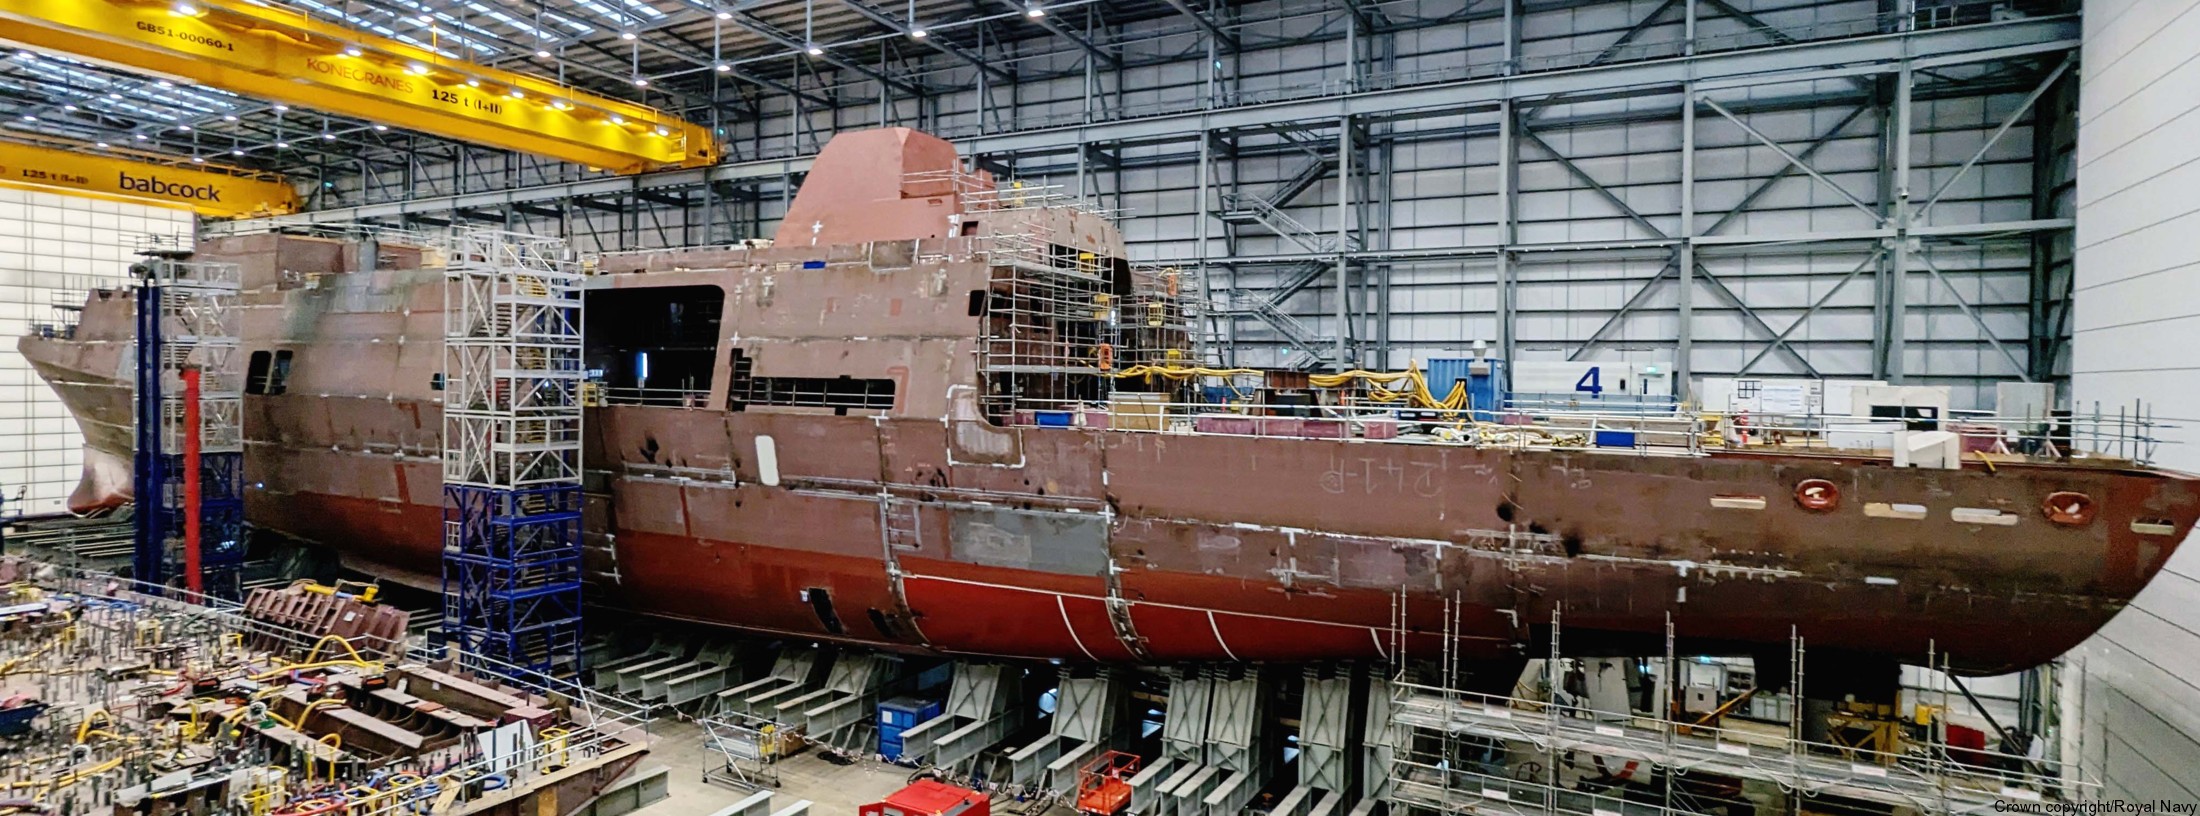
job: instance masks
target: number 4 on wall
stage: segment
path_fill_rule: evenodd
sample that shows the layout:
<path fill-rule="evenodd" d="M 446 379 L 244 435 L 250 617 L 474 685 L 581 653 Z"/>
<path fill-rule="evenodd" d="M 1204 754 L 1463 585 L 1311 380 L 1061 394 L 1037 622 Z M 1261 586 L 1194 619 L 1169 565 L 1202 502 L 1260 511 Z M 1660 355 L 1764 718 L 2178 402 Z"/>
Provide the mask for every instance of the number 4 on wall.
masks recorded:
<path fill-rule="evenodd" d="M 1574 386 L 1576 392 L 1585 391 L 1599 396 L 1603 390 L 1600 377 L 1601 371 L 1601 366 L 1592 366 L 1583 375 Z"/>

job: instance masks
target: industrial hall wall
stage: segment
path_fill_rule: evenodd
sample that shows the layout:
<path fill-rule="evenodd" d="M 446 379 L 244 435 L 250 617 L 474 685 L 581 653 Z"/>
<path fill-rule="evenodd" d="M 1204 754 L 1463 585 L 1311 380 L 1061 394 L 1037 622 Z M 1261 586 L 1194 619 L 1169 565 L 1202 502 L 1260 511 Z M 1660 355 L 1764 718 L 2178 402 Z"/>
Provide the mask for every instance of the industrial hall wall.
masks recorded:
<path fill-rule="evenodd" d="M 2192 45 L 2200 40 L 2200 0 L 2093 0 L 2084 6 L 2083 73 L 2080 96 L 2073 388 L 2079 406 L 2089 408 L 2097 401 L 2108 411 L 2140 400 L 2184 427 L 2167 430 L 2158 457 L 2165 466 L 2200 473 L 2200 360 L 2192 352 L 2200 343 L 2200 245 L 2190 237 L 2200 230 L 2200 61 Z M 2200 549 L 2188 540 L 2151 584 L 2097 636 L 2074 652 L 2064 683 L 2064 720 L 2079 727 L 2064 736 L 2088 770 L 2104 782 L 2104 797 L 2146 801 L 2200 802 Z"/>
<path fill-rule="evenodd" d="M 195 221 L 188 211 L 0 187 L 0 437 L 0 494 L 9 499 L 4 509 L 11 514 L 65 513 L 64 501 L 79 479 L 83 441 L 80 429 L 49 386 L 40 380 L 17 349 L 17 338 L 43 326 L 59 330 L 72 316 L 55 305 L 81 304 L 85 292 L 95 284 L 126 281 L 137 237 L 146 234 L 190 234 Z"/>

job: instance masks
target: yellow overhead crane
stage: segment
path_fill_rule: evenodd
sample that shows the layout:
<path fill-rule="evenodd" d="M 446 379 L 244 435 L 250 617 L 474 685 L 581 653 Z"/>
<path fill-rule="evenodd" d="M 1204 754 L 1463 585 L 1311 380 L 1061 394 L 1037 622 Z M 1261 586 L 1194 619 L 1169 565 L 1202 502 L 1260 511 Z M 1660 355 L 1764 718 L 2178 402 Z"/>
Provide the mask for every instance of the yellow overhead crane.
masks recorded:
<path fill-rule="evenodd" d="M 0 142 L 0 185 L 104 199 L 182 207 L 210 217 L 236 217 L 291 213 L 299 210 L 299 199 L 293 187 L 273 175 L 213 165 L 168 165 L 117 154 L 93 154 L 11 142 Z"/>
<path fill-rule="evenodd" d="M 709 164 L 717 158 L 716 144 L 708 129 L 646 106 L 585 92 L 541 78 L 455 60 L 427 49 L 284 9 L 237 0 L 0 0 L 0 39 L 264 99 L 429 133 L 458 141 L 547 156 L 622 173 Z"/>

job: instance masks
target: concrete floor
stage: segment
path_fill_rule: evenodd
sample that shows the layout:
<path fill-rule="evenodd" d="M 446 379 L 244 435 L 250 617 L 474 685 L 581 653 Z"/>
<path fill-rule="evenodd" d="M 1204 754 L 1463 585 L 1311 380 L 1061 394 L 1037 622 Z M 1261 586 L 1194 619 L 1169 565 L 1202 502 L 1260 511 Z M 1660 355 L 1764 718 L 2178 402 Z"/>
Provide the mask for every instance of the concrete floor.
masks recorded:
<path fill-rule="evenodd" d="M 818 758 L 814 751 L 806 751 L 775 765 L 781 784 L 776 790 L 771 807 L 774 812 L 804 798 L 812 802 L 810 816 L 853 816 L 861 805 L 876 802 L 904 786 L 912 769 L 868 760 L 841 767 Z M 694 723 L 666 718 L 652 724 L 653 742 L 647 765 L 662 765 L 670 768 L 668 798 L 634 812 L 634 816 L 708 816 L 745 798 L 748 793 L 723 784 L 705 784 L 702 771 L 721 758 L 707 747 L 701 728 Z"/>

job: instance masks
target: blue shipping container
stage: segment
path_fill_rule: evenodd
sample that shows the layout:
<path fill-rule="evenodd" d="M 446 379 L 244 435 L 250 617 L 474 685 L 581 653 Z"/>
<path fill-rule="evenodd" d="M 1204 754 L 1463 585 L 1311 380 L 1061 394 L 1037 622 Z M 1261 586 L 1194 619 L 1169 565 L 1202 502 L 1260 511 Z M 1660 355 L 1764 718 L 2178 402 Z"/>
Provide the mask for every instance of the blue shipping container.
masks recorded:
<path fill-rule="evenodd" d="M 942 709 L 941 702 L 902 697 L 884 701 L 878 705 L 878 721 L 879 753 L 890 760 L 899 759 L 902 752 L 902 733 L 909 728 L 938 716 Z"/>
<path fill-rule="evenodd" d="M 1424 374 L 1430 394 L 1440 400 L 1449 394 L 1455 382 L 1468 378 L 1470 358 L 1433 358 L 1426 361 L 1427 365 Z"/>

